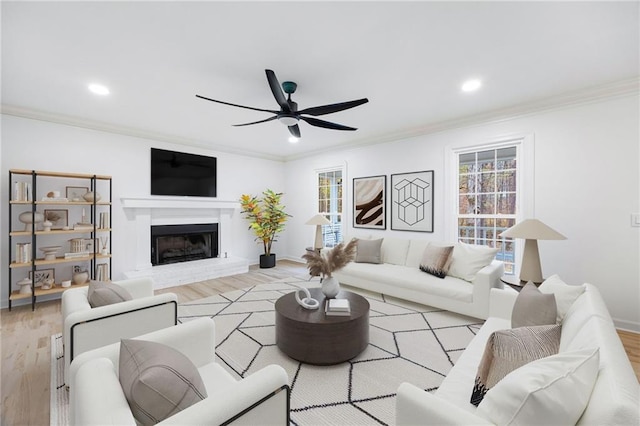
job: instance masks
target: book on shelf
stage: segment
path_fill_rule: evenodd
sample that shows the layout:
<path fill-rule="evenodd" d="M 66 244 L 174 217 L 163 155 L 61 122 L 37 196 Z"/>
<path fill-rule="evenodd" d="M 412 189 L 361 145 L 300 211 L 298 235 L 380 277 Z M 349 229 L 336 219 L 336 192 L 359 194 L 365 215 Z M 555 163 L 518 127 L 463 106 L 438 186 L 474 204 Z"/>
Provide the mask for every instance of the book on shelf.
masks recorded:
<path fill-rule="evenodd" d="M 31 183 L 27 182 L 16 181 L 14 184 L 14 194 L 13 201 L 31 201 Z"/>
<path fill-rule="evenodd" d="M 106 263 L 101 263 L 96 265 L 96 280 L 101 281 L 105 281 L 109 279 L 108 272 L 108 264 Z"/>
<path fill-rule="evenodd" d="M 109 213 L 107 212 L 101 212 L 99 218 L 99 228 L 102 229 L 106 229 L 110 227 L 109 224 Z"/>
<path fill-rule="evenodd" d="M 67 259 L 72 259 L 77 258 L 88 257 L 91 253 L 87 251 L 82 251 L 84 252 L 79 252 L 65 253 L 64 258 Z"/>
<path fill-rule="evenodd" d="M 328 316 L 350 316 L 350 310 L 349 301 L 346 299 L 328 299 L 325 304 L 325 314 Z"/>
<path fill-rule="evenodd" d="M 31 253 L 32 255 L 31 243 L 16 243 L 16 258 L 15 263 L 27 263 L 31 262 Z"/>
<path fill-rule="evenodd" d="M 73 229 L 76 230 L 93 230 L 93 224 L 89 223 L 83 223 L 79 222 L 79 223 L 74 224 Z"/>
<path fill-rule="evenodd" d="M 41 201 L 46 202 L 67 202 L 69 201 L 68 198 L 64 197 L 49 197 L 45 196 L 43 197 L 42 197 Z"/>

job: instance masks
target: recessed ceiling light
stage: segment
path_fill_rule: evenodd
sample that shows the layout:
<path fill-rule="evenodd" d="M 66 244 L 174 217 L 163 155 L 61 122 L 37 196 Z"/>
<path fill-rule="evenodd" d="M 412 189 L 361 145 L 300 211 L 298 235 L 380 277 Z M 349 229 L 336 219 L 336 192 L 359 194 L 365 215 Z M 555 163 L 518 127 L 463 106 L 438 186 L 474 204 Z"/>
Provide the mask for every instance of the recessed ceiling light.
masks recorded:
<path fill-rule="evenodd" d="M 90 84 L 88 87 L 91 92 L 95 94 L 102 95 L 107 95 L 111 92 L 109 90 L 106 86 L 99 84 Z"/>
<path fill-rule="evenodd" d="M 300 140 L 298 138 L 294 136 L 290 136 L 288 140 L 291 143 L 296 143 Z"/>
<path fill-rule="evenodd" d="M 465 82 L 464 82 L 461 88 L 462 91 L 466 92 L 470 92 L 478 90 L 482 85 L 481 81 L 477 79 L 472 79 Z"/>

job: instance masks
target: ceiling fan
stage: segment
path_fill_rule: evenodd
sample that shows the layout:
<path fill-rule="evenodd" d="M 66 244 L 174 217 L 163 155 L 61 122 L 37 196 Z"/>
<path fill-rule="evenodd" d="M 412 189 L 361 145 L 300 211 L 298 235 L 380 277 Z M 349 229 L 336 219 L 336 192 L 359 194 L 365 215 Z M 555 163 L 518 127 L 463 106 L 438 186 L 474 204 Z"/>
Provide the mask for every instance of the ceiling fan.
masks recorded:
<path fill-rule="evenodd" d="M 250 107 L 217 100 L 198 95 L 196 97 L 218 103 L 247 109 L 272 113 L 274 116 L 263 120 L 235 125 L 233 126 L 244 126 L 268 122 L 276 119 L 287 126 L 291 134 L 297 138 L 301 137 L 300 131 L 298 123 L 301 120 L 313 126 L 336 130 L 340 130 L 353 131 L 358 129 L 355 128 L 310 117 L 303 115 L 319 116 L 333 113 L 349 109 L 363 104 L 368 102 L 367 98 L 344 102 L 313 107 L 298 110 L 298 104 L 291 99 L 291 95 L 296 92 L 297 84 L 291 81 L 286 81 L 282 83 L 282 88 L 274 72 L 269 69 L 265 69 L 266 76 L 273 95 L 280 107 L 280 111 Z M 284 92 L 288 95 L 285 99 Z"/>

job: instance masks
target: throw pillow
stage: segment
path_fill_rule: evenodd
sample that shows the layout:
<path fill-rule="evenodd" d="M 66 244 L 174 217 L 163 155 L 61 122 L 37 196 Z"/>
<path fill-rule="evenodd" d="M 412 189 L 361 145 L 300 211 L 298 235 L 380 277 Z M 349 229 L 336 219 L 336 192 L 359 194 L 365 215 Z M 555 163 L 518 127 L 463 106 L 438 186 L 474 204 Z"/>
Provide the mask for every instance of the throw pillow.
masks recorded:
<path fill-rule="evenodd" d="M 128 339 L 123 339 L 120 346 L 119 369 L 119 380 L 128 403 L 136 420 L 144 425 L 155 424 L 200 401 L 207 397 L 206 389 L 197 369 L 193 363 L 183 354 L 174 348 L 156 342 Z"/>
<path fill-rule="evenodd" d="M 585 290 L 585 286 L 581 285 L 577 286 L 573 285 L 569 285 L 562 281 L 558 275 L 553 275 L 545 280 L 539 287 L 539 289 L 542 293 L 549 294 L 554 294 L 557 306 L 557 312 L 556 321 L 561 324 L 565 316 L 571 306 L 575 301 Z"/>
<path fill-rule="evenodd" d="M 357 239 L 357 251 L 355 261 L 357 263 L 372 263 L 377 264 L 381 263 L 381 246 L 384 239 L 370 240 Z"/>
<path fill-rule="evenodd" d="M 478 271 L 491 263 L 499 249 L 478 245 L 461 243 L 456 244 L 453 251 L 452 260 L 448 275 L 456 277 L 470 282 L 473 281 Z"/>
<path fill-rule="evenodd" d="M 556 317 L 557 311 L 555 297 L 553 294 L 543 294 L 534 283 L 528 282 L 521 290 L 516 299 L 513 307 L 511 319 L 511 327 L 516 328 L 526 326 L 549 325 L 556 324 Z"/>
<path fill-rule="evenodd" d="M 561 333 L 561 326 L 556 324 L 540 326 L 526 327 L 496 331 L 492 333 L 487 341 L 483 355 L 479 365 L 470 401 L 474 405 L 478 405 L 483 399 L 486 393 L 512 371 L 532 361 L 558 353 Z"/>
<path fill-rule="evenodd" d="M 121 286 L 111 282 L 91 281 L 88 290 L 88 301 L 91 307 L 94 308 L 121 302 L 134 299 L 126 289 Z"/>
<path fill-rule="evenodd" d="M 441 247 L 430 244 L 425 248 L 419 269 L 427 273 L 440 278 L 445 278 L 450 267 L 452 254 L 454 248 L 453 246 Z"/>
<path fill-rule="evenodd" d="M 476 411 L 476 414 L 496 424 L 504 425 L 508 424 L 573 425 L 577 423 L 589 402 L 599 371 L 599 349 L 595 348 L 562 353 L 534 361 L 512 372 L 488 392 Z"/>

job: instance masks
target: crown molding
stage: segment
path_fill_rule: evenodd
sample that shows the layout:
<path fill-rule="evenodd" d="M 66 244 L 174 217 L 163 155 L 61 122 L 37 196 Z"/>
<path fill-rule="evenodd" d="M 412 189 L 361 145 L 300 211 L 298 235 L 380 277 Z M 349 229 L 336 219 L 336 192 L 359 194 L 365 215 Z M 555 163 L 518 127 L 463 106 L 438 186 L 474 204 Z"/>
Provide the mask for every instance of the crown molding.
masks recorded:
<path fill-rule="evenodd" d="M 107 123 L 9 105 L 1 105 L 1 113 L 3 114 L 117 134 L 207 149 L 226 153 L 282 162 L 290 161 L 326 153 L 353 149 L 373 145 L 418 137 L 450 130 L 511 120 L 538 113 L 571 107 L 582 104 L 599 102 L 604 100 L 640 94 L 640 76 L 586 88 L 490 111 L 389 133 L 369 138 L 357 139 L 342 145 L 329 147 L 288 156 L 280 156 L 232 148 L 225 146 L 207 143 L 197 140 L 124 126 L 120 126 Z"/>
<path fill-rule="evenodd" d="M 286 157 L 285 162 L 335 151 L 354 149 L 366 146 L 408 139 L 437 133 L 445 131 L 507 121 L 532 115 L 577 106 L 583 104 L 594 103 L 616 98 L 640 94 L 640 77 L 635 77 L 564 93 L 550 97 L 543 98 L 481 113 L 443 121 L 422 126 L 390 133 L 376 137 L 356 140 L 341 146 L 335 146 L 309 152 Z"/>
<path fill-rule="evenodd" d="M 118 134 L 140 138 L 183 145 L 191 147 L 197 147 L 232 154 L 253 157 L 281 162 L 285 159 L 281 156 L 273 155 L 233 148 L 192 139 L 134 128 L 125 126 L 115 125 L 99 121 L 89 120 L 67 115 L 53 113 L 37 110 L 2 104 L 1 109 L 2 114 L 54 123 L 110 133 Z"/>

